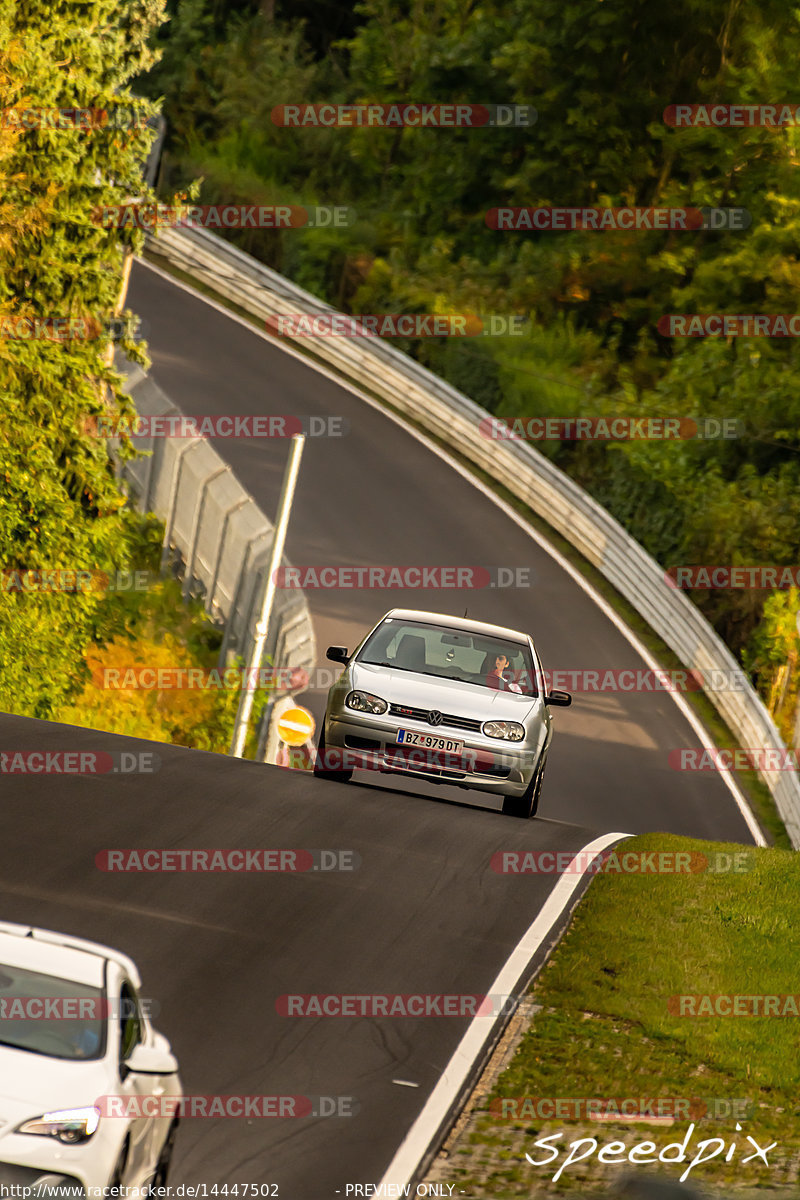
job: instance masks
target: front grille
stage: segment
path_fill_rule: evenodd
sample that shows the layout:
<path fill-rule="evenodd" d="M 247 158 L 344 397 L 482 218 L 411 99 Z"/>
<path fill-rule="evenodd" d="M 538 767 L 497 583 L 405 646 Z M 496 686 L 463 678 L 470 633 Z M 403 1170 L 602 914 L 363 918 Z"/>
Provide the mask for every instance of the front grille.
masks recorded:
<path fill-rule="evenodd" d="M 442 713 L 442 719 L 441 726 L 431 726 L 431 728 L 439 728 L 445 726 L 471 732 L 480 732 L 483 722 L 475 719 L 457 716 L 452 714 Z M 429 710 L 396 704 L 391 704 L 389 708 L 389 714 L 403 719 L 417 721 L 429 725 Z"/>

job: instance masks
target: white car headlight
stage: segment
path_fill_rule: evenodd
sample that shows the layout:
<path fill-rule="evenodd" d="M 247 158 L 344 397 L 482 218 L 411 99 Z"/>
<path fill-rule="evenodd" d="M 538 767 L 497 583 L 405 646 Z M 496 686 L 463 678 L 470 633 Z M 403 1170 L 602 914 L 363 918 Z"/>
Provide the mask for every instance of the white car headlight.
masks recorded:
<path fill-rule="evenodd" d="M 357 711 L 375 714 L 382 714 L 386 712 L 388 708 L 388 703 L 383 699 L 372 694 L 361 691 L 352 691 L 346 696 L 345 704 L 347 707 Z"/>
<path fill-rule="evenodd" d="M 79 1144 L 89 1140 L 98 1128 L 101 1113 L 95 1106 L 50 1112 L 26 1122 L 17 1128 L 16 1132 L 56 1138 L 61 1144 L 71 1145 Z"/>
<path fill-rule="evenodd" d="M 485 723 L 482 728 L 482 732 L 488 737 L 517 742 L 521 741 L 525 735 L 525 730 L 523 725 L 517 722 L 505 721 L 490 721 Z"/>

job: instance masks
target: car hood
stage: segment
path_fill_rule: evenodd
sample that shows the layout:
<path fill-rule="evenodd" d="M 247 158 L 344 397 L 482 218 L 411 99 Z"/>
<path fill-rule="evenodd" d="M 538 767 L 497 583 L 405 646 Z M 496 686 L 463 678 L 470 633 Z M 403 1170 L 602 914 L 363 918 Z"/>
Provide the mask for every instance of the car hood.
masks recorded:
<path fill-rule="evenodd" d="M 530 697 L 413 672 L 354 662 L 351 667 L 352 688 L 375 693 L 392 704 L 439 710 L 453 715 L 481 720 L 510 720 L 524 722 L 542 702 L 539 697 Z"/>
<path fill-rule="evenodd" d="M 82 1061 L 56 1059 L 0 1045 L 0 1138 L 23 1121 L 48 1111 L 92 1105 L 101 1096 L 111 1090 L 108 1085 L 107 1066 L 104 1060 Z"/>

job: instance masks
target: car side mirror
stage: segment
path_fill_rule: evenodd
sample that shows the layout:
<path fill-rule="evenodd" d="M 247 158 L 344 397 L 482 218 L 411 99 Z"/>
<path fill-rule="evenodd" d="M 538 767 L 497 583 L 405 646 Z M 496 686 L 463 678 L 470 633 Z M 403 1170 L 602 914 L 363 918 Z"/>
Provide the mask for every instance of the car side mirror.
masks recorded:
<path fill-rule="evenodd" d="M 336 662 L 347 663 L 349 657 L 349 653 L 347 647 L 337 646 L 329 646 L 326 652 L 327 659 Z"/>
<path fill-rule="evenodd" d="M 555 690 L 544 697 L 545 704 L 550 705 L 566 707 L 570 706 L 572 702 L 572 697 L 570 693 L 560 690 Z"/>
<path fill-rule="evenodd" d="M 124 1063 L 128 1073 L 148 1075 L 167 1075 L 176 1074 L 179 1068 L 177 1060 L 170 1051 L 157 1046 L 149 1046 L 139 1042 Z"/>

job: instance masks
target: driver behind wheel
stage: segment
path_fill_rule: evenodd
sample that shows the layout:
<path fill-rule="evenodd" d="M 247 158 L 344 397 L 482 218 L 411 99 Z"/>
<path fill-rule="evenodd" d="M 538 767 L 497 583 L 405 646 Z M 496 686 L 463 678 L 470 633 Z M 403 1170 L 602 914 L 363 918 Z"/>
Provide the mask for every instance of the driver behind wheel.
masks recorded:
<path fill-rule="evenodd" d="M 502 651 L 487 653 L 483 663 L 482 673 L 485 677 L 484 681 L 486 686 L 498 690 L 507 690 L 520 694 L 522 690 L 518 683 L 507 680 L 504 674 L 510 667 L 510 657 Z"/>

